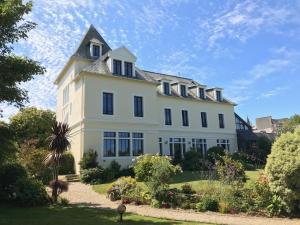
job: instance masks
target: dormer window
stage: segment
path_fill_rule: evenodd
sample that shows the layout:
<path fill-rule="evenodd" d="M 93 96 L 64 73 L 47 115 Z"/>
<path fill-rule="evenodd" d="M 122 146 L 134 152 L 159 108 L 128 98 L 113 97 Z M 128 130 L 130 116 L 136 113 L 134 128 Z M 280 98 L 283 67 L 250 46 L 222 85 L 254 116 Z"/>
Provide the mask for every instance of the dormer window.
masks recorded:
<path fill-rule="evenodd" d="M 217 90 L 216 93 L 216 100 L 220 102 L 222 101 L 222 98 L 221 91 Z"/>
<path fill-rule="evenodd" d="M 199 88 L 198 92 L 199 90 L 199 98 L 204 99 L 205 99 L 205 92 L 204 88 Z"/>
<path fill-rule="evenodd" d="M 114 59 L 113 62 L 113 74 L 118 75 L 122 75 L 122 62 L 119 60 Z"/>
<path fill-rule="evenodd" d="M 100 55 L 100 46 L 98 45 L 93 45 L 92 50 L 93 55 L 92 53 L 93 58 L 94 57 L 97 57 L 97 59 Z"/>
<path fill-rule="evenodd" d="M 125 76 L 132 77 L 133 75 L 133 64 L 130 62 L 124 62 L 125 72 Z"/>
<path fill-rule="evenodd" d="M 163 91 L 165 95 L 170 95 L 170 84 L 167 82 L 163 82 Z"/>
<path fill-rule="evenodd" d="M 93 40 L 90 40 L 90 54 L 92 58 L 99 58 L 102 54 L 102 44 L 99 40 L 95 39 L 91 39 Z"/>
<path fill-rule="evenodd" d="M 186 86 L 187 85 L 180 85 L 180 93 L 182 97 L 187 97 Z"/>

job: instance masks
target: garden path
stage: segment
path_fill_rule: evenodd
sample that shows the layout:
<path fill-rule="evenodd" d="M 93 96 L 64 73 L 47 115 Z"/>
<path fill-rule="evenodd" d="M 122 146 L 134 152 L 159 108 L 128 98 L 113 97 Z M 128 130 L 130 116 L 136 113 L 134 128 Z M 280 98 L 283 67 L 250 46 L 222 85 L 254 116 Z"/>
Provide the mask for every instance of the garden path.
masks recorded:
<path fill-rule="evenodd" d="M 161 218 L 165 218 L 175 220 L 182 220 L 212 223 L 234 225 L 300 225 L 300 219 L 274 218 L 259 217 L 255 216 L 222 214 L 211 212 L 201 213 L 193 211 L 186 210 L 166 209 L 162 209 L 152 208 L 148 206 L 144 206 L 126 205 L 127 209 L 126 211 L 144 216 L 147 216 Z M 80 183 L 80 182 L 69 183 L 69 191 L 61 195 L 69 200 L 71 204 L 75 204 L 87 206 L 92 207 L 99 207 L 103 208 L 116 209 L 116 208 L 120 202 L 112 202 L 103 195 L 99 194 L 92 190 L 92 186 Z M 126 220 L 126 215 L 124 216 L 125 220 Z"/>

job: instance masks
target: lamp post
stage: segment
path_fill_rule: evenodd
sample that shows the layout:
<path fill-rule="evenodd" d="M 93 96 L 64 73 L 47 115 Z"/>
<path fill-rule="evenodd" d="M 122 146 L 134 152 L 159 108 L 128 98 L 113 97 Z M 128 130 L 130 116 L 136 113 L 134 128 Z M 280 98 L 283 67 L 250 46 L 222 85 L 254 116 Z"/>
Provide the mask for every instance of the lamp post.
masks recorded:
<path fill-rule="evenodd" d="M 124 214 L 126 210 L 126 206 L 124 204 L 120 204 L 117 208 L 117 212 L 120 214 L 120 218 L 119 221 L 122 222 L 123 220 L 123 214 Z"/>

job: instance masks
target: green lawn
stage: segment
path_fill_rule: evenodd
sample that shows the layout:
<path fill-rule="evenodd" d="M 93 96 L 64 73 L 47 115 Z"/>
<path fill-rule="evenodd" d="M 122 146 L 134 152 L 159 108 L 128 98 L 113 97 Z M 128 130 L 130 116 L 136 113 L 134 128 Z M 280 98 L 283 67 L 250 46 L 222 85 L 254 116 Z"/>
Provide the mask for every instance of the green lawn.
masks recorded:
<path fill-rule="evenodd" d="M 123 217 L 124 221 L 123 223 L 117 222 L 118 217 L 115 211 L 96 208 L 80 207 L 69 207 L 65 208 L 57 207 L 49 207 L 27 208 L 18 208 L 6 207 L 2 206 L 0 209 L 0 224 L 3 225 L 108 225 L 112 224 L 151 225 L 169 225 L 173 224 L 180 225 L 194 225 L 198 224 L 207 225 L 209 224 L 192 222 L 176 221 L 164 219 L 160 219 L 149 217 L 145 217 L 127 213 Z"/>
<path fill-rule="evenodd" d="M 215 188 L 219 188 L 225 186 L 218 181 L 208 180 L 203 180 L 200 174 L 196 172 L 188 171 L 184 171 L 184 172 L 175 176 L 171 179 L 171 188 L 181 188 L 181 187 L 184 183 L 188 183 L 192 185 L 193 189 L 198 192 L 205 190 L 211 190 Z M 261 170 L 258 170 L 254 171 L 246 171 L 246 175 L 248 179 L 246 185 L 248 185 L 252 182 L 257 180 L 258 177 Z M 106 194 L 106 192 L 110 184 L 111 183 L 107 183 L 107 184 L 94 185 L 93 188 L 95 191 L 101 194 Z"/>

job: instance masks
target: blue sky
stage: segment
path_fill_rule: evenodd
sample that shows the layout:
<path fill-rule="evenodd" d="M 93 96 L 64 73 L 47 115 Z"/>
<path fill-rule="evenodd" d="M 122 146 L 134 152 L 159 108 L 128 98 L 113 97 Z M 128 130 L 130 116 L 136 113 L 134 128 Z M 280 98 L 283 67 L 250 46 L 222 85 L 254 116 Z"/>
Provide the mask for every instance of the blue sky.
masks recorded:
<path fill-rule="evenodd" d="M 129 48 L 138 58 L 137 65 L 144 69 L 189 77 L 209 86 L 219 86 L 224 88 L 224 95 L 238 104 L 235 110 L 244 118 L 248 116 L 253 122 L 256 117 L 271 115 L 275 118 L 288 117 L 296 113 L 300 113 L 300 91 L 300 1 L 258 1 L 254 0 L 244 1 L 227 1 L 161 0 L 145 1 L 85 0 L 35 0 L 33 7 L 33 12 L 27 17 L 38 24 L 37 28 L 30 32 L 28 39 L 15 45 L 15 52 L 38 60 L 47 68 L 47 72 L 44 76 L 40 76 L 22 86 L 29 91 L 30 105 L 55 110 L 56 98 L 56 88 L 53 84 L 54 79 L 63 66 L 79 44 L 88 27 L 92 23 L 112 48 L 123 45 Z M 10 106 L 4 106 L 4 120 L 18 110 Z"/>

